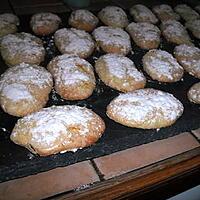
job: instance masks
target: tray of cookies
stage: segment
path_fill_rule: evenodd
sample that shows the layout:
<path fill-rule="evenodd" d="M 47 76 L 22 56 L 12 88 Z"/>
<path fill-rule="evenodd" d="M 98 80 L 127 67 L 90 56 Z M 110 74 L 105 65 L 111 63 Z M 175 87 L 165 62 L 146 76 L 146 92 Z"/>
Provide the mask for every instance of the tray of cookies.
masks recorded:
<path fill-rule="evenodd" d="M 37 13 L 31 16 L 16 16 L 12 14 L 0 14 L 0 50 L 1 54 L 0 61 L 0 106 L 0 182 L 26 176 L 55 168 L 98 157 L 139 145 L 166 138 L 194 129 L 199 128 L 200 120 L 200 48 L 199 14 L 190 6 L 180 4 L 173 8 L 169 5 L 146 6 L 140 4 L 132 6 L 128 11 L 112 4 L 96 12 L 91 12 L 86 9 L 75 10 L 69 13 L 56 14 L 50 13 Z"/>

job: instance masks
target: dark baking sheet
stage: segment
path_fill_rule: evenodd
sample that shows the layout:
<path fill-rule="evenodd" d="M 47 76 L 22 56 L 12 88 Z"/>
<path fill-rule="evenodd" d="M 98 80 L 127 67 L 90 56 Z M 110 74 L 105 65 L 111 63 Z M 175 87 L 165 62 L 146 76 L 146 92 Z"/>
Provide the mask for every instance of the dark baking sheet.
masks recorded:
<path fill-rule="evenodd" d="M 186 94 L 191 85 L 199 81 L 199 80 L 187 74 L 184 75 L 183 80 L 176 83 L 166 84 L 161 84 L 156 81 L 153 81 L 145 74 L 148 80 L 146 87 L 151 87 L 172 93 L 176 97 L 183 103 L 185 109 L 182 117 L 172 126 L 158 130 L 145 130 L 126 127 L 111 120 L 105 115 L 106 107 L 110 101 L 120 93 L 106 86 L 97 78 L 97 86 L 92 96 L 85 100 L 79 101 L 67 101 L 62 99 L 53 91 L 51 92 L 49 101 L 46 106 L 56 105 L 75 104 L 81 106 L 85 106 L 93 110 L 103 118 L 106 124 L 106 128 L 105 133 L 97 143 L 90 147 L 85 148 L 74 153 L 73 152 L 69 152 L 62 154 L 58 154 L 46 157 L 41 157 L 34 155 L 24 148 L 17 145 L 10 141 L 9 137 L 13 127 L 18 118 L 7 114 L 0 109 L 0 182 L 22 177 L 55 168 L 59 166 L 63 166 L 105 155 L 139 145 L 166 138 L 179 134 L 183 132 L 192 130 L 200 127 L 200 106 L 189 102 L 187 99 Z M 42 37 L 47 53 L 46 59 L 42 66 L 46 66 L 50 59 L 59 54 L 53 43 L 52 36 Z M 147 51 L 143 50 L 132 44 L 134 54 L 129 53 L 128 57 L 132 59 L 138 68 L 142 70 L 142 65 L 141 61 L 142 57 Z M 29 25 L 30 16 L 20 16 L 21 24 L 20 31 L 31 32 Z M 167 43 L 162 36 L 160 48 L 169 52 L 172 53 L 175 45 Z M 91 57 L 87 59 L 91 64 L 94 64 L 95 60 L 103 53 L 96 51 Z M 67 27 L 68 14 L 60 14 L 63 21 L 63 26 Z M 7 68 L 0 57 L 0 72 L 3 73 Z M 199 40 L 195 40 L 191 35 L 195 45 L 199 47 Z"/>

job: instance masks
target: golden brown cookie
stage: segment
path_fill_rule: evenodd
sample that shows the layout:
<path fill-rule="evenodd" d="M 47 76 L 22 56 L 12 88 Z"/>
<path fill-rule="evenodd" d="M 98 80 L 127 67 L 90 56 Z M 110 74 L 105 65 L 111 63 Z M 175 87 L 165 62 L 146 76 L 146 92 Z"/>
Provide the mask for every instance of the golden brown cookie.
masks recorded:
<path fill-rule="evenodd" d="M 185 70 L 186 71 L 193 76 L 194 76 L 200 79 L 200 49 L 196 47 L 185 45 L 180 45 L 174 48 L 174 54 L 179 63 L 182 65 Z"/>
<path fill-rule="evenodd" d="M 95 69 L 98 75 L 103 82 L 110 87 L 123 92 L 127 92 L 142 88 L 144 88 L 146 83 L 146 79 L 142 73 L 142 72 L 138 71 L 133 62 L 133 61 L 128 58 L 118 54 L 107 54 L 102 56 L 96 61 L 95 65 Z"/>
<path fill-rule="evenodd" d="M 84 107 L 80 107 L 73 105 L 66 105 L 62 106 L 55 106 L 44 108 L 40 111 L 27 116 L 19 120 L 15 126 L 10 137 L 13 142 L 19 145 L 23 146 L 32 152 L 41 156 L 46 156 L 58 153 L 60 152 L 63 153 L 67 151 L 75 151 L 91 145 L 95 143 L 102 135 L 105 129 L 105 124 L 103 120 L 95 113 L 91 110 Z"/>
<path fill-rule="evenodd" d="M 194 37 L 198 38 L 199 40 L 200 38 L 200 19 L 196 20 L 189 21 L 185 23 L 185 27 L 191 31 Z"/>
<path fill-rule="evenodd" d="M 180 16 L 176 13 L 173 11 L 172 7 L 166 4 L 160 4 L 162 5 L 157 5 L 152 8 L 153 11 L 161 21 L 172 20 L 180 20 Z"/>
<path fill-rule="evenodd" d="M 150 77 L 154 80 L 156 80 L 162 82 L 175 82 L 179 81 L 182 77 L 184 73 L 184 72 L 183 68 L 179 65 L 175 58 L 169 53 L 166 51 L 161 50 L 157 50 L 153 49 L 155 50 L 151 50 L 145 54 L 142 60 L 144 69 Z"/>
<path fill-rule="evenodd" d="M 98 13 L 99 20 L 100 19 L 105 25 L 109 26 L 121 28 L 125 28 L 128 24 L 128 19 L 126 14 L 122 8 L 115 6 L 108 6 L 104 8 Z"/>
<path fill-rule="evenodd" d="M 1 41 L 0 48 L 1 53 L 2 57 L 6 63 L 7 64 L 11 66 L 19 64 L 23 62 L 31 64 L 39 64 L 43 61 L 44 61 L 45 54 L 45 50 L 43 46 L 42 40 L 28 33 L 20 32 L 22 33 L 9 34 L 3 37 Z"/>
<path fill-rule="evenodd" d="M 133 22 L 129 24 L 126 29 L 131 36 L 134 41 L 140 48 L 147 49 L 151 49 L 158 48 L 158 47 L 160 43 L 160 35 L 161 33 L 158 27 L 152 24 L 144 22 L 140 23 L 135 23 Z"/>
<path fill-rule="evenodd" d="M 54 34 L 55 44 L 59 50 L 62 54 L 73 54 L 77 55 L 82 58 L 86 58 L 90 56 L 93 53 L 95 46 L 94 42 L 90 34 L 83 30 L 79 30 L 74 28 L 62 28 L 64 29 L 60 29 Z"/>
<path fill-rule="evenodd" d="M 58 56 L 53 59 L 48 65 L 48 69 L 52 75 L 54 79 L 55 85 L 55 89 L 59 95 L 63 98 L 67 100 L 80 100 L 88 98 L 92 93 L 95 87 L 95 78 L 93 70 L 93 68 L 90 63 L 85 60 L 74 55 L 69 55 L 65 54 L 65 55 Z"/>
<path fill-rule="evenodd" d="M 15 15 L 11 13 L 2 13 L 4 14 L 0 14 L 0 37 L 5 36 L 5 35 L 17 32 L 17 27 L 19 24 L 19 18 Z"/>
<path fill-rule="evenodd" d="M 41 12 L 43 13 L 38 13 L 34 14 L 31 18 L 30 23 L 31 28 L 36 35 L 48 35 L 55 32 L 59 27 L 59 25 L 61 22 L 61 20 L 59 16 L 55 14 L 47 12 Z"/>
<path fill-rule="evenodd" d="M 197 12 L 187 5 L 185 4 L 180 4 L 178 5 L 174 8 L 177 13 L 186 21 L 195 20 L 200 18 L 200 16 Z"/>
<path fill-rule="evenodd" d="M 177 44 L 177 45 L 182 44 L 186 44 L 193 45 L 189 36 L 188 33 L 183 25 L 179 22 L 175 20 L 168 20 L 163 22 L 162 22 L 161 26 L 161 30 L 163 35 L 166 39 L 169 42 Z"/>
<path fill-rule="evenodd" d="M 131 44 L 130 37 L 123 29 L 119 28 L 110 27 L 106 26 L 102 26 L 97 28 L 93 31 L 93 35 L 97 43 L 97 46 L 100 46 L 103 51 L 107 53 L 117 53 L 121 54 L 126 55 L 131 51 Z"/>
<path fill-rule="evenodd" d="M 40 110 L 45 105 L 48 100 L 48 96 L 52 88 L 53 82 L 51 74 L 44 68 L 40 66 L 22 63 L 9 69 L 1 75 L 0 80 L 0 102 L 1 106 L 5 112 L 15 116 L 21 117 L 36 111 Z"/>
<path fill-rule="evenodd" d="M 199 104 L 200 104 L 200 82 L 197 83 L 193 85 L 192 85 L 187 94 L 189 100 L 194 103 Z"/>
<path fill-rule="evenodd" d="M 135 22 L 146 22 L 150 23 L 155 24 L 159 21 L 158 20 L 155 15 L 154 15 L 150 9 L 145 6 L 141 4 L 139 4 L 132 6 L 130 9 L 130 13 L 133 17 Z"/>
<path fill-rule="evenodd" d="M 113 100 L 110 103 L 107 108 L 107 113 L 108 117 L 117 122 L 123 125 L 136 128 L 149 129 L 156 129 L 169 126 L 173 124 L 182 114 L 184 109 L 182 103 L 171 94 L 161 91 L 149 88 L 144 89 L 140 89 L 129 93 L 121 94 Z"/>
<path fill-rule="evenodd" d="M 91 12 L 88 10 L 83 9 L 79 9 L 72 12 L 70 16 L 68 21 L 69 25 L 70 25 L 75 28 L 83 30 L 88 31 L 88 32 L 93 31 L 93 30 L 97 25 L 99 21 L 97 17 Z"/>

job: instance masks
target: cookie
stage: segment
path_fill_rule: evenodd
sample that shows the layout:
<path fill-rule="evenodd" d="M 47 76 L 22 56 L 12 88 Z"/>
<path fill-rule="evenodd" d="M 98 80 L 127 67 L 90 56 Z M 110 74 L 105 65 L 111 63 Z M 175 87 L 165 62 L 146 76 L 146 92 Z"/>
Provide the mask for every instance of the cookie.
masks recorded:
<path fill-rule="evenodd" d="M 48 35 L 55 32 L 59 27 L 59 25 L 61 22 L 61 20 L 59 16 L 55 14 L 47 12 L 43 12 L 41 13 L 37 13 L 32 16 L 30 21 L 30 25 L 33 32 L 37 35 Z"/>
<path fill-rule="evenodd" d="M 36 65 L 21 63 L 21 64 L 14 66 L 11 68 L 7 69 L 7 71 L 2 74 L 0 78 L 0 104 L 3 110 L 11 115 L 21 117 L 36 111 L 40 110 L 45 105 L 48 100 L 48 96 L 51 90 L 53 83 L 52 77 L 50 73 L 44 68 L 40 66 Z"/>
<path fill-rule="evenodd" d="M 184 72 L 183 68 L 179 65 L 175 58 L 169 53 L 167 51 L 159 50 L 153 49 L 155 50 L 151 50 L 144 55 L 142 60 L 143 64 L 143 67 L 146 73 L 154 80 L 156 80 L 160 82 L 175 82 L 179 81 L 182 77 L 184 73 Z"/>
<path fill-rule="evenodd" d="M 3 60 L 9 65 L 11 66 L 19 64 L 23 62 L 31 64 L 40 64 L 43 60 L 44 62 L 45 53 L 45 49 L 44 49 L 42 40 L 28 33 L 20 32 L 22 33 L 9 34 L 3 37 L 0 44 L 0 49 Z"/>
<path fill-rule="evenodd" d="M 94 29 L 97 25 L 99 21 L 97 17 L 91 12 L 87 10 L 83 9 L 79 9 L 72 12 L 70 16 L 68 21 L 69 25 L 75 28 L 87 31 L 89 32 L 94 30 Z"/>
<path fill-rule="evenodd" d="M 95 78 L 93 70 L 93 68 L 90 63 L 83 59 L 78 57 L 79 56 L 69 55 L 65 54 L 65 55 L 58 56 L 53 59 L 48 65 L 48 69 L 52 75 L 54 79 L 55 86 L 55 89 L 59 95 L 63 98 L 67 100 L 80 100 L 88 98 L 92 93 L 95 87 Z"/>
<path fill-rule="evenodd" d="M 185 45 L 180 45 L 176 47 L 175 46 L 174 53 L 175 57 L 185 70 L 186 71 L 191 75 L 196 77 L 200 79 L 200 49 L 196 47 Z"/>
<path fill-rule="evenodd" d="M 35 154 L 39 154 L 41 156 L 46 156 L 58 153 L 60 152 L 63 153 L 67 151 L 75 151 L 91 145 L 95 143 L 102 135 L 105 129 L 105 124 L 103 120 L 95 113 L 93 111 L 86 108 L 73 105 L 65 105 L 63 106 L 55 106 L 44 108 L 40 111 L 27 116 L 23 118 L 18 120 L 11 134 L 10 139 L 15 143 L 19 145 L 23 146 Z"/>
<path fill-rule="evenodd" d="M 139 128 L 146 129 L 156 129 L 169 126 L 173 124 L 182 114 L 184 109 L 182 103 L 171 94 L 161 91 L 153 89 L 148 88 L 146 89 L 142 89 L 127 93 L 121 94 L 113 100 L 110 103 L 107 107 L 107 116 L 116 122 L 129 127 Z"/>
<path fill-rule="evenodd" d="M 163 22 L 162 22 L 161 26 L 161 30 L 163 35 L 166 39 L 167 41 L 178 45 L 181 44 L 186 44 L 193 45 L 187 31 L 183 25 L 179 22 L 175 20 L 168 20 Z"/>
<path fill-rule="evenodd" d="M 181 4 L 177 5 L 174 9 L 185 21 L 195 20 L 200 18 L 200 16 L 197 12 L 187 5 L 185 4 Z"/>
<path fill-rule="evenodd" d="M 106 26 L 102 26 L 97 28 L 93 31 L 93 35 L 97 43 L 97 46 L 101 47 L 102 50 L 107 53 L 117 53 L 121 54 L 126 55 L 131 51 L 131 44 L 130 37 L 123 29 L 119 28 L 110 27 Z"/>
<path fill-rule="evenodd" d="M 98 13 L 99 20 L 100 19 L 105 25 L 109 26 L 121 28 L 125 28 L 128 24 L 128 19 L 126 14 L 122 8 L 115 6 L 108 6 L 104 8 Z"/>
<path fill-rule="evenodd" d="M 189 90 L 187 94 L 189 100 L 194 103 L 196 104 L 200 104 L 200 82 L 197 83 L 193 85 L 192 86 Z"/>
<path fill-rule="evenodd" d="M 196 20 L 189 21 L 185 23 L 185 27 L 191 31 L 194 37 L 198 38 L 199 40 L 200 38 L 200 19 Z"/>
<path fill-rule="evenodd" d="M 153 11 L 161 21 L 174 20 L 180 20 L 180 16 L 176 13 L 173 11 L 172 7 L 166 4 L 160 4 L 162 5 L 157 5 L 152 8 Z"/>
<path fill-rule="evenodd" d="M 154 15 L 150 9 L 145 6 L 141 4 L 139 4 L 132 6 L 130 9 L 130 13 L 133 17 L 135 22 L 146 22 L 150 23 L 155 24 L 159 21 L 158 20 L 155 15 Z"/>
<path fill-rule="evenodd" d="M 77 55 L 82 58 L 86 58 L 90 56 L 93 53 L 95 46 L 94 42 L 90 34 L 83 30 L 79 30 L 74 28 L 64 28 L 55 32 L 54 36 L 55 42 L 55 44 L 59 51 L 63 54 L 73 54 Z"/>
<path fill-rule="evenodd" d="M 141 48 L 146 49 L 151 49 L 158 48 L 158 47 L 160 43 L 160 35 L 161 33 L 158 27 L 152 24 L 144 22 L 139 23 L 135 23 L 133 22 L 129 24 L 126 29 L 127 31 L 131 36 L 133 40 L 136 44 L 138 46 Z"/>
<path fill-rule="evenodd" d="M 2 37 L 8 34 L 14 33 L 17 32 L 18 28 L 17 27 L 19 24 L 19 18 L 15 15 L 11 13 L 3 13 L 5 14 L 0 14 L 0 37 Z"/>
<path fill-rule="evenodd" d="M 138 71 L 133 62 L 133 61 L 128 58 L 118 54 L 107 54 L 102 56 L 96 61 L 95 65 L 95 69 L 98 75 L 103 82 L 110 87 L 123 92 L 127 92 L 142 88 L 144 88 L 146 83 L 146 79 L 142 73 L 142 72 Z"/>

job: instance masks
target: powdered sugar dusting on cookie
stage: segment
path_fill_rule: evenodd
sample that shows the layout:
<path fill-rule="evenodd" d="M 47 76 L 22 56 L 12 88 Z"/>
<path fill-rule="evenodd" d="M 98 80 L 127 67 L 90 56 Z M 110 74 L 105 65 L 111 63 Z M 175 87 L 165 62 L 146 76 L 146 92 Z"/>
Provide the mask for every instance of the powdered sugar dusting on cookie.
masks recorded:
<path fill-rule="evenodd" d="M 121 94 L 110 103 L 110 107 L 112 112 L 114 115 L 118 115 L 124 118 L 124 120 L 132 120 L 136 122 L 140 122 L 141 123 L 147 120 L 150 120 L 149 123 L 157 118 L 159 118 L 169 120 L 174 120 L 178 117 L 183 113 L 183 106 L 179 100 L 178 100 L 172 95 L 168 93 L 157 90 L 151 89 L 141 89 L 133 92 L 128 93 L 124 94 Z"/>
<path fill-rule="evenodd" d="M 4 22 L 2 21 L 12 24 L 19 25 L 20 21 L 19 23 L 19 18 L 15 15 L 11 13 L 2 13 L 4 14 L 0 14 L 0 22 Z"/>
<path fill-rule="evenodd" d="M 191 56 L 192 56 L 192 57 L 196 55 L 197 56 L 198 56 L 200 60 L 200 49 L 196 47 L 187 45 L 185 44 L 181 44 L 183 45 L 176 46 L 175 49 L 175 54 L 182 56 L 188 56 L 186 57 Z"/>
<path fill-rule="evenodd" d="M 106 63 L 106 67 L 107 66 L 110 73 L 115 76 L 122 79 L 127 78 L 125 77 L 129 76 L 133 78 L 137 81 L 145 80 L 144 79 L 144 77 L 142 73 L 137 70 L 133 62 L 129 58 L 116 54 L 107 54 L 101 58 L 104 59 Z"/>

